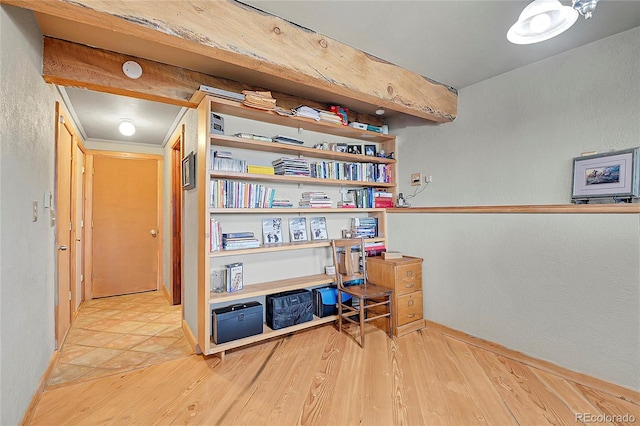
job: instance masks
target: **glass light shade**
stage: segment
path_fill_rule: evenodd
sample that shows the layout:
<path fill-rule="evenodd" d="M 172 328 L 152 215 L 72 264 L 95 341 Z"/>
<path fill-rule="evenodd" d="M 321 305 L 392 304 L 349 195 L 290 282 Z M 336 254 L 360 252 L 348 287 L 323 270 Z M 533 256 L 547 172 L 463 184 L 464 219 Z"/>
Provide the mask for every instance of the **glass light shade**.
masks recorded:
<path fill-rule="evenodd" d="M 120 133 L 126 136 L 130 136 L 136 133 L 136 129 L 134 125 L 131 121 L 129 121 L 125 120 L 120 123 L 119 128 Z"/>
<path fill-rule="evenodd" d="M 511 27 L 507 33 L 507 39 L 514 44 L 531 44 L 547 40 L 560 34 L 572 26 L 578 18 L 579 14 L 576 10 L 569 6 L 564 6 L 557 0 L 533 0 L 522 12 L 519 17 L 517 22 Z"/>

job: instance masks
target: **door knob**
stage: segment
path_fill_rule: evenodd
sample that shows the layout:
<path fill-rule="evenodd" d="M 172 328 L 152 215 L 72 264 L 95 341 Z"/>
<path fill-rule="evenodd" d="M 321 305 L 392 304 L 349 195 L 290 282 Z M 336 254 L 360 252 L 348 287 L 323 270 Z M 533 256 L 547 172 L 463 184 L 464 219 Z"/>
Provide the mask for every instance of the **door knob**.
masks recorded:
<path fill-rule="evenodd" d="M 150 232 L 153 237 L 155 237 L 157 235 L 157 231 L 154 229 L 153 228 Z"/>
<path fill-rule="evenodd" d="M 61 251 L 66 251 L 68 247 L 66 245 L 62 245 L 57 248 Z"/>

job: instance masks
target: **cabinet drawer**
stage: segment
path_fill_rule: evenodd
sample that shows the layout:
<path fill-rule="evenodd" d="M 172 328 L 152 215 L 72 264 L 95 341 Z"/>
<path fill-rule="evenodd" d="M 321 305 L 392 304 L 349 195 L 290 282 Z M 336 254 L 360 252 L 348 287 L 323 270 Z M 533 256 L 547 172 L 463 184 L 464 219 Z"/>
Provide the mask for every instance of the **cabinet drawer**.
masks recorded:
<path fill-rule="evenodd" d="M 407 294 L 416 291 L 420 291 L 422 288 L 422 272 L 421 263 L 416 264 L 404 265 L 397 267 L 396 285 L 395 290 L 397 295 Z"/>
<path fill-rule="evenodd" d="M 415 292 L 397 297 L 396 309 L 396 327 L 398 327 L 417 320 L 422 319 L 423 314 L 422 291 L 417 291 Z"/>

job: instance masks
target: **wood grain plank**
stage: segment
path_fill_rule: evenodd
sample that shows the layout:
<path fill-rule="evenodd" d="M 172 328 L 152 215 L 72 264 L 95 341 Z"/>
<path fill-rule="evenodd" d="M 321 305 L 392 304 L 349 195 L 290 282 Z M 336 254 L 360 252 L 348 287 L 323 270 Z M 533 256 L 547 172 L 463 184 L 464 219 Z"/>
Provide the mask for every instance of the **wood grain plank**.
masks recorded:
<path fill-rule="evenodd" d="M 504 425 L 517 423 L 508 407 L 498 393 L 472 353 L 468 345 L 457 340 L 445 337 L 445 341 L 452 355 L 456 360 L 464 381 L 465 385 L 468 390 L 471 397 L 479 408 L 484 418 L 488 424 L 495 424 Z"/>
<path fill-rule="evenodd" d="M 575 423 L 575 416 L 557 397 L 548 390 L 544 383 L 540 382 L 527 366 L 504 357 L 480 350 L 474 347 L 470 347 L 472 352 L 489 377 L 518 422 L 522 424 L 560 424 L 569 425 Z"/>
<path fill-rule="evenodd" d="M 577 387 L 586 398 L 599 409 L 602 413 L 606 415 L 604 422 L 608 421 L 620 425 L 637 425 L 640 420 L 640 406 L 631 402 L 620 399 L 612 399 L 611 396 L 601 391 L 578 384 Z M 598 413 L 588 413 L 596 416 Z M 598 418 L 598 423 L 601 421 Z"/>
<path fill-rule="evenodd" d="M 150 59 L 166 63 L 181 58 L 176 52 L 182 51 L 189 57 L 209 58 L 222 77 L 229 73 L 242 74 L 243 81 L 260 79 L 295 87 L 298 92 L 313 90 L 335 98 L 338 103 L 344 98 L 440 122 L 453 121 L 457 114 L 457 93 L 454 89 L 382 60 L 317 33 L 299 27 L 278 17 L 259 12 L 238 2 L 220 1 L 212 8 L 210 2 L 191 0 L 176 2 L 163 2 L 162 7 L 153 2 L 141 2 L 98 0 L 77 0 L 72 2 L 60 0 L 5 0 L 5 3 L 33 10 L 49 16 L 64 20 L 67 33 L 71 31 L 74 23 L 82 25 L 87 37 L 80 34 L 67 34 L 66 38 L 86 39 L 94 33 L 101 33 L 102 37 L 93 37 L 93 46 L 108 45 L 109 32 L 116 33 L 121 37 L 118 48 L 123 53 L 133 50 L 139 45 L 152 43 L 158 48 L 146 50 Z M 164 56 L 164 50 L 172 52 Z"/>
<path fill-rule="evenodd" d="M 595 404 L 592 404 L 589 400 L 581 391 L 576 384 L 565 379 L 536 368 L 531 368 L 534 374 L 550 389 L 557 395 L 572 412 L 576 414 L 581 413 L 588 413 L 596 415 L 604 414 Z M 613 424 L 610 422 L 599 422 L 599 424 Z M 580 421 L 576 417 L 576 422 Z"/>

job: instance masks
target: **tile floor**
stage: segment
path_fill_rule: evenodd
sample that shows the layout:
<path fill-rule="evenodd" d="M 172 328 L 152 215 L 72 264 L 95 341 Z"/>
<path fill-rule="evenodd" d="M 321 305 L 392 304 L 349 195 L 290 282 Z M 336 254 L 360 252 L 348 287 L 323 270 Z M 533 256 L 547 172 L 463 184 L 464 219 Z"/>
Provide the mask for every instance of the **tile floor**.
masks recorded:
<path fill-rule="evenodd" d="M 181 305 L 171 306 L 161 291 L 96 299 L 84 302 L 76 319 L 70 330 L 62 347 L 59 358 L 47 386 L 52 387 L 71 382 L 84 381 L 119 373 L 190 355 L 193 353 L 184 336 L 181 326 Z"/>

